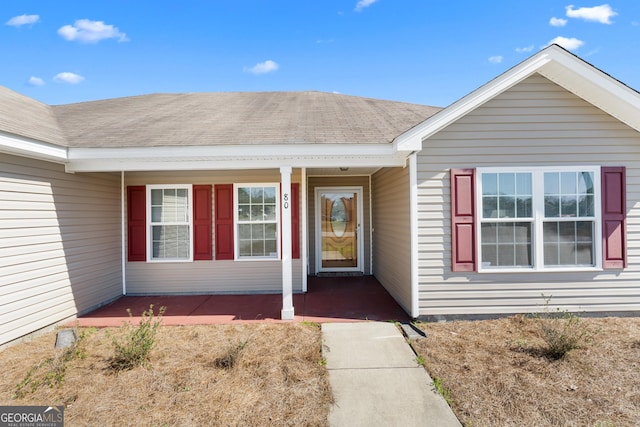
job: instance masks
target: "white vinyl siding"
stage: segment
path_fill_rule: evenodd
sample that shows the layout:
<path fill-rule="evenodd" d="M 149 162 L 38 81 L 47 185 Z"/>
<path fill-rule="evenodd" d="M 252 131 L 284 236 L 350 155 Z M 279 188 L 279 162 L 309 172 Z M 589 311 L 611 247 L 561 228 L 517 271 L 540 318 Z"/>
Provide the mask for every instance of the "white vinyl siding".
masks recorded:
<path fill-rule="evenodd" d="M 551 296 L 551 304 L 569 310 L 606 312 L 640 310 L 640 213 L 637 209 L 640 204 L 640 134 L 624 124 L 540 75 L 534 75 L 484 104 L 425 141 L 418 157 L 419 281 L 419 298 L 420 314 L 424 316 L 523 313 L 539 310 L 544 302 L 542 295 Z M 455 273 L 451 271 L 451 232 L 449 172 L 451 168 L 569 166 L 577 165 L 610 166 L 626 166 L 628 265 L 627 269 L 580 272 L 471 273 Z"/>
<path fill-rule="evenodd" d="M 67 174 L 60 165 L 8 155 L 0 154 L 0 345 L 63 320 L 88 311 L 121 295 L 121 266 L 120 183 L 119 174 Z"/>
<path fill-rule="evenodd" d="M 376 278 L 402 307 L 409 313 L 411 309 L 411 241 L 409 187 L 409 168 L 385 168 L 374 174 L 372 178 L 373 242 L 373 273 Z"/>
<path fill-rule="evenodd" d="M 257 260 L 242 262 L 231 260 L 215 260 L 215 247 L 213 248 L 214 259 L 210 261 L 201 261 L 189 263 L 161 263 L 127 262 L 127 293 L 131 295 L 163 294 L 252 293 L 275 293 L 282 292 L 282 267 L 280 262 Z M 141 172 L 124 174 L 126 185 L 154 185 L 171 184 L 175 185 L 228 184 L 271 182 L 280 182 L 280 171 L 275 170 L 229 171 Z M 302 263 L 300 259 L 293 259 L 293 283 L 294 291 L 302 291 Z M 299 170 L 293 169 L 292 182 L 299 182 L 300 176 Z M 215 194 L 212 194 L 212 208 L 215 213 Z M 215 222 L 215 216 L 212 211 L 212 217 Z M 215 235 L 212 242 L 215 246 Z"/>

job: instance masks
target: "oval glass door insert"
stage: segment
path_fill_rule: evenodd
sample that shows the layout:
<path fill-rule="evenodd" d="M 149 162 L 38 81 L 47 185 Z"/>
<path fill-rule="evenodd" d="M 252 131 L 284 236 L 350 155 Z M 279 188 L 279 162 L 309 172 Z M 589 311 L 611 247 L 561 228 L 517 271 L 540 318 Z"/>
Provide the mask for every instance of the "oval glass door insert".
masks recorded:
<path fill-rule="evenodd" d="M 330 215 L 331 219 L 331 227 L 333 232 L 335 236 L 340 237 L 344 236 L 346 230 L 347 220 L 347 210 L 343 198 L 339 198 L 334 200 L 331 206 L 331 211 Z"/>

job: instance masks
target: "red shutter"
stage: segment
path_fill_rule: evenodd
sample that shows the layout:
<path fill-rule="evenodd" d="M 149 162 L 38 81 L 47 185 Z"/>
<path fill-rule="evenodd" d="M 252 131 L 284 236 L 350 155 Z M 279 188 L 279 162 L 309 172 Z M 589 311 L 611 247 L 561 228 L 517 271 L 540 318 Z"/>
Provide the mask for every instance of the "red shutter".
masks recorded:
<path fill-rule="evenodd" d="M 128 261 L 146 261 L 146 190 L 145 186 L 127 186 L 127 226 L 128 234 L 127 238 L 128 244 Z"/>
<path fill-rule="evenodd" d="M 194 243 L 193 247 L 194 255 L 194 260 L 213 260 L 212 249 L 212 206 L 211 201 L 212 189 L 212 185 L 193 185 L 193 211 Z"/>
<path fill-rule="evenodd" d="M 451 169 L 451 214 L 452 236 L 452 271 L 467 272 L 476 270 L 475 227 L 475 221 L 474 217 L 475 211 L 475 169 Z"/>
<path fill-rule="evenodd" d="M 603 257 L 603 268 L 608 269 L 620 269 L 627 267 L 626 234 L 626 200 L 625 191 L 626 187 L 624 167 L 601 167 L 602 203 Z"/>
<path fill-rule="evenodd" d="M 291 223 L 292 229 L 291 233 L 292 239 L 292 259 L 300 259 L 300 229 L 299 212 L 300 208 L 299 201 L 299 183 L 291 183 Z"/>
<path fill-rule="evenodd" d="M 215 256 L 216 260 L 234 260 L 234 231 L 233 198 L 233 184 L 220 184 L 215 186 Z"/>

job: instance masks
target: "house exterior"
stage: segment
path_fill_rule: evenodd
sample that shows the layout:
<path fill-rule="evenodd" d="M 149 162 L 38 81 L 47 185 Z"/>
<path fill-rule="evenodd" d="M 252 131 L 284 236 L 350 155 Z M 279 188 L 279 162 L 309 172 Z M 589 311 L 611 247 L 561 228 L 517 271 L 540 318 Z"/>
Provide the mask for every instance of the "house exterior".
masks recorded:
<path fill-rule="evenodd" d="M 411 317 L 489 316 L 537 311 L 550 296 L 552 306 L 575 311 L 623 313 L 640 311 L 640 120 L 640 94 L 559 47 L 546 48 L 445 109 L 317 92 L 273 93 L 159 94 L 58 106 L 48 106 L 0 87 L 0 345 L 107 303 L 123 295 L 218 293 L 283 293 L 282 319 L 294 318 L 293 293 L 306 291 L 308 275 L 357 274 L 374 275 Z"/>

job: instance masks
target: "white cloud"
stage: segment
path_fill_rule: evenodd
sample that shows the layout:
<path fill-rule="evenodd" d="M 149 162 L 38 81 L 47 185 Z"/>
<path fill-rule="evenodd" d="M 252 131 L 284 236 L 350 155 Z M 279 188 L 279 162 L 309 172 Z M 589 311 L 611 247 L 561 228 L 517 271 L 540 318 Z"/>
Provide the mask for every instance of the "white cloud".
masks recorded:
<path fill-rule="evenodd" d="M 77 84 L 83 81 L 84 77 L 80 75 L 70 72 L 62 72 L 54 76 L 53 80 L 56 82 L 60 83 Z"/>
<path fill-rule="evenodd" d="M 112 25 L 108 25 L 101 21 L 93 21 L 86 19 L 80 19 L 75 21 L 74 25 L 66 25 L 58 29 L 58 34 L 65 39 L 69 41 L 77 41 L 87 43 L 95 43 L 105 39 L 116 39 L 120 42 L 128 41 L 126 34 L 121 32 L 118 28 Z"/>
<path fill-rule="evenodd" d="M 597 54 L 601 51 L 599 50 L 601 49 L 597 48 L 585 54 L 583 53 L 582 52 L 581 57 L 586 58 Z"/>
<path fill-rule="evenodd" d="M 16 16 L 7 21 L 6 25 L 18 27 L 25 25 L 31 25 L 39 22 L 40 16 L 35 14 L 33 15 L 29 15 L 23 14 L 25 15 Z"/>
<path fill-rule="evenodd" d="M 533 51 L 534 49 L 534 45 L 530 45 L 530 46 L 520 48 L 516 48 L 515 51 L 518 53 L 528 53 Z"/>
<path fill-rule="evenodd" d="M 43 86 L 45 83 L 43 79 L 38 77 L 32 76 L 31 76 L 28 81 L 28 84 L 31 86 Z"/>
<path fill-rule="evenodd" d="M 568 20 L 567 19 L 552 17 L 549 22 L 550 25 L 556 27 L 563 27 L 567 24 Z"/>
<path fill-rule="evenodd" d="M 574 38 L 568 38 L 560 36 L 550 41 L 545 47 L 553 44 L 557 44 L 566 49 L 571 51 L 579 48 L 584 45 L 584 41 Z"/>
<path fill-rule="evenodd" d="M 497 64 L 501 63 L 503 61 L 503 57 L 501 56 L 492 56 L 488 58 L 488 60 L 490 63 Z"/>
<path fill-rule="evenodd" d="M 359 12 L 370 6 L 376 2 L 378 0 L 359 0 L 354 9 L 357 12 Z"/>
<path fill-rule="evenodd" d="M 575 18 L 602 23 L 603 24 L 611 24 L 612 22 L 610 18 L 619 14 L 611 9 L 610 4 L 603 4 L 603 5 L 591 7 L 581 7 L 575 10 L 573 5 L 566 6 L 566 15 L 571 18 Z"/>
<path fill-rule="evenodd" d="M 264 74 L 277 71 L 279 67 L 277 63 L 271 60 L 267 60 L 257 64 L 252 67 L 245 67 L 244 70 L 245 72 L 249 72 L 256 75 Z"/>

